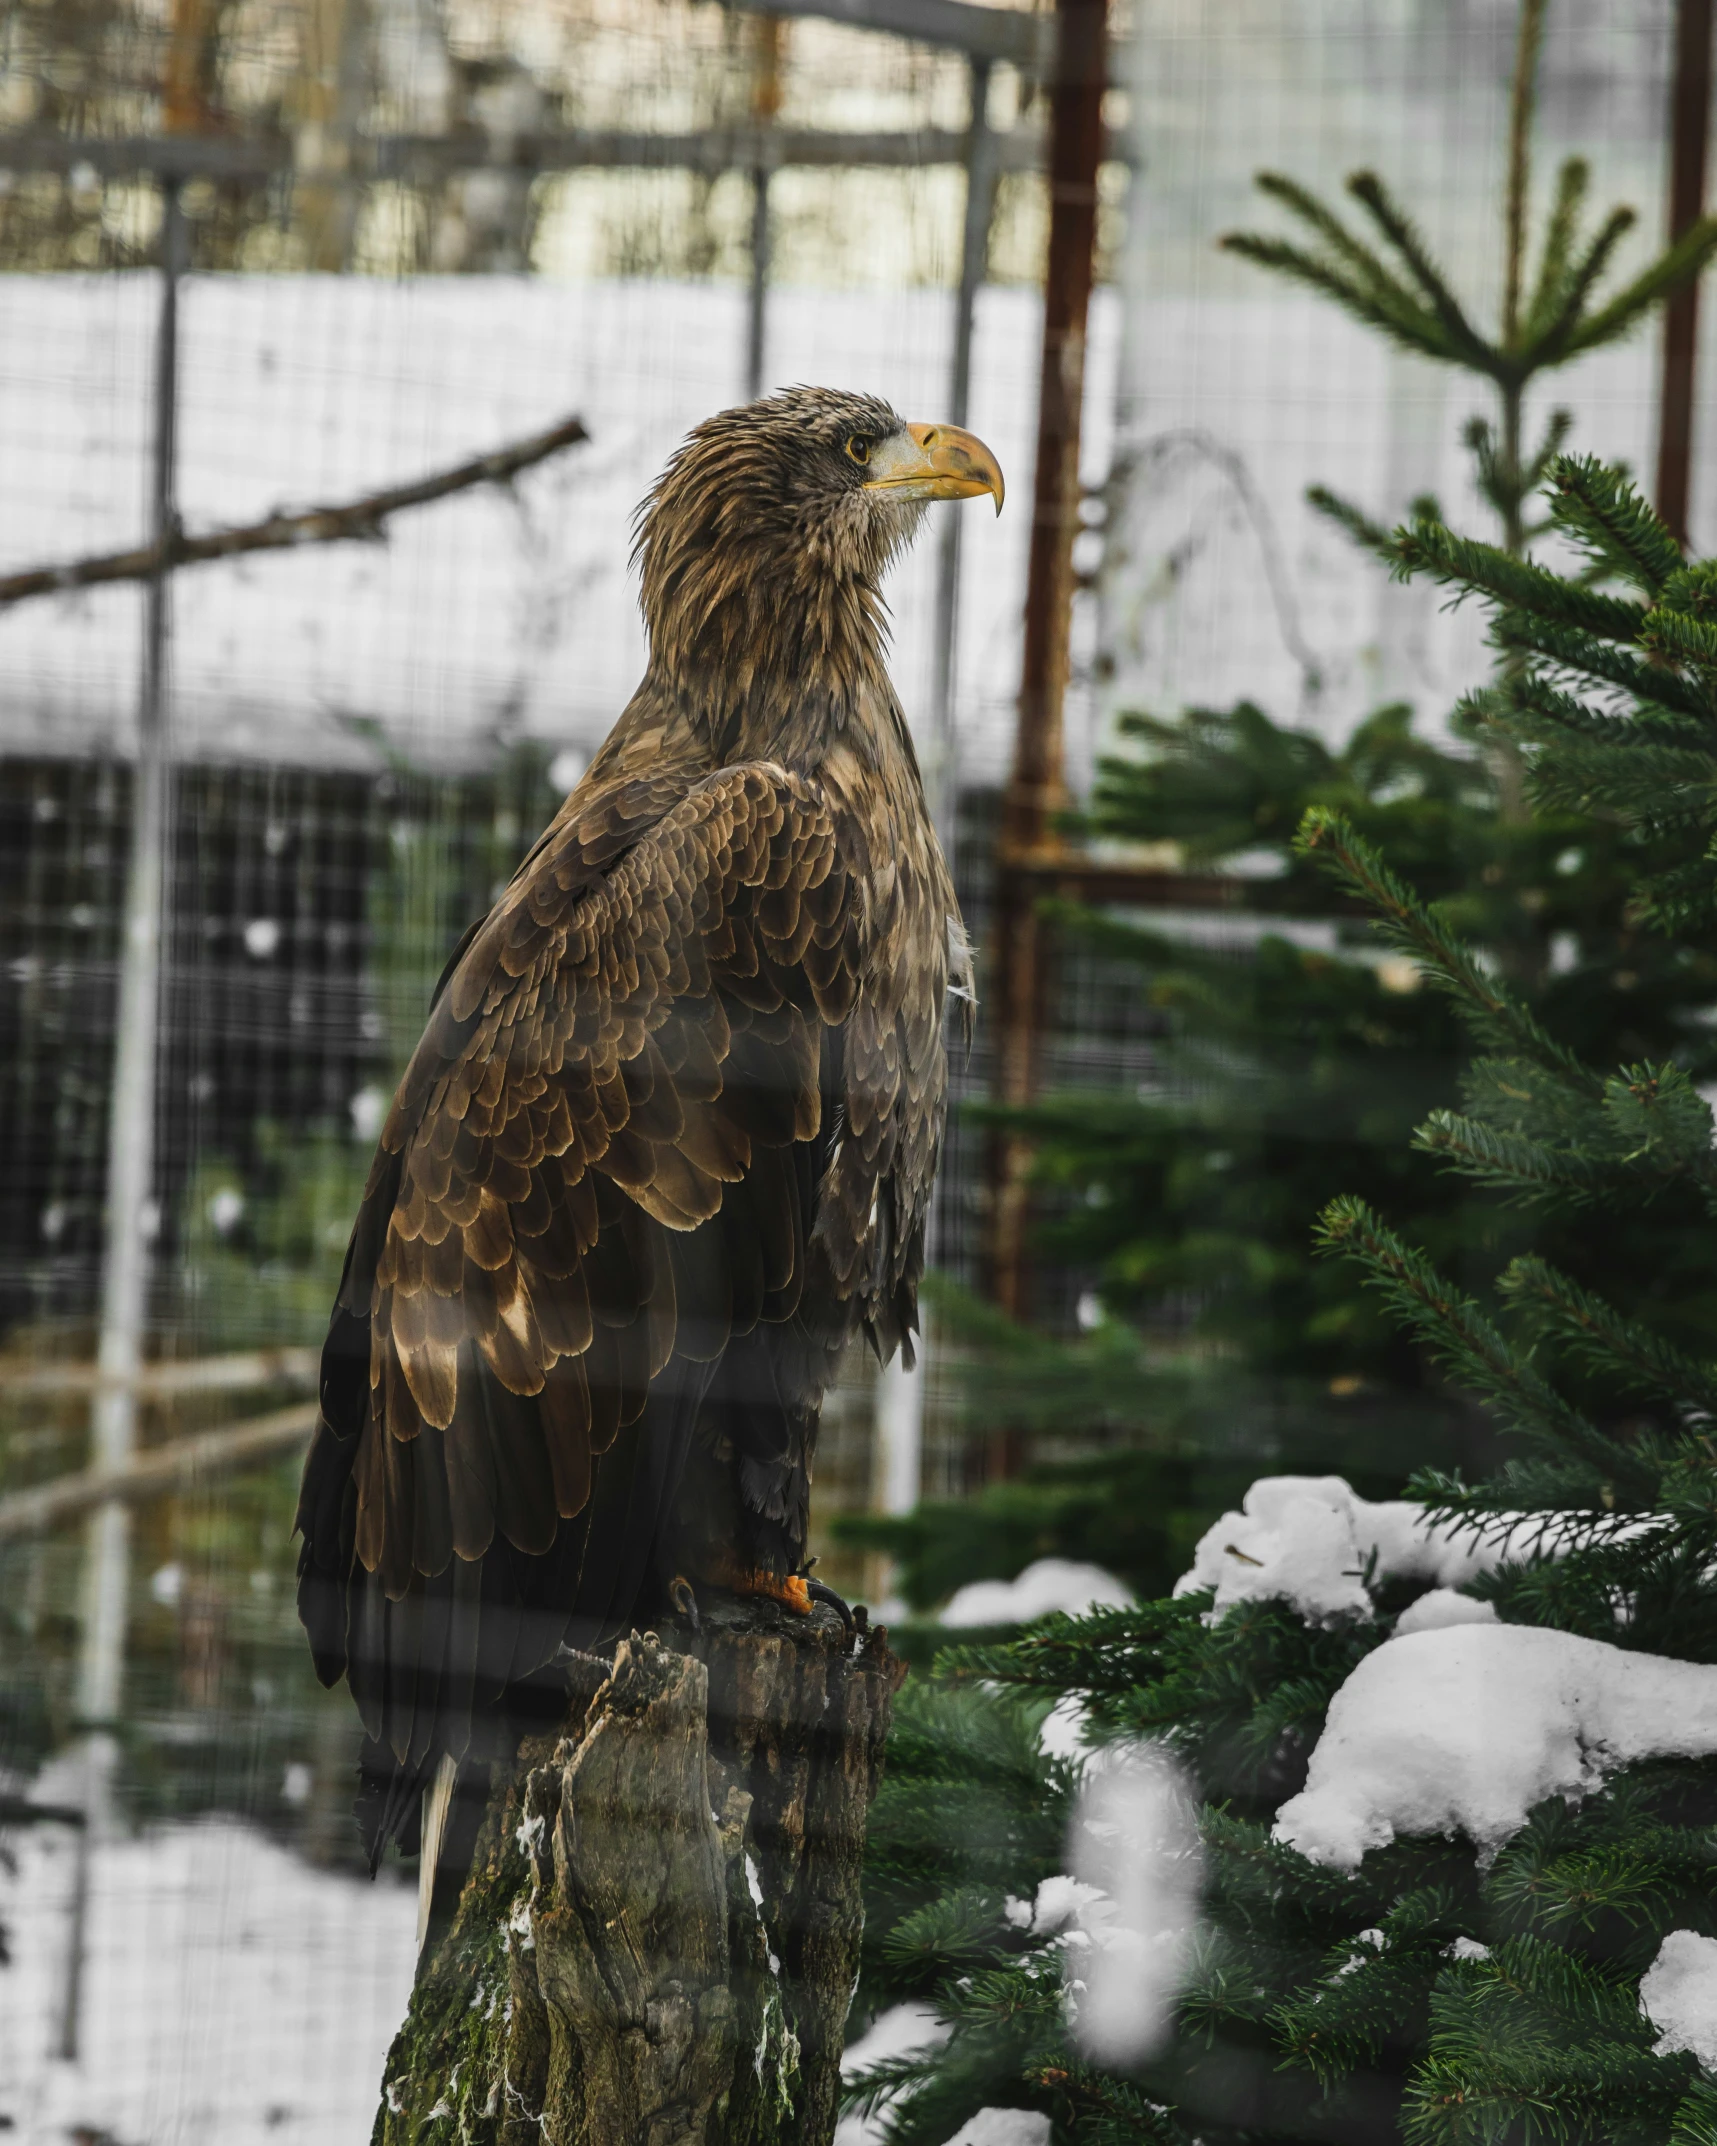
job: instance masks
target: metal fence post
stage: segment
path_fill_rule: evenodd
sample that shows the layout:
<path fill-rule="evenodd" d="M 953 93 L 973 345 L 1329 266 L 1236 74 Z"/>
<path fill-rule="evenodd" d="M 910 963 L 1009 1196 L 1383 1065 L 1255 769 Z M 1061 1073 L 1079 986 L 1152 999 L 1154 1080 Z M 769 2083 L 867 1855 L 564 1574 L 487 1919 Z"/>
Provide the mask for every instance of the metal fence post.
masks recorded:
<path fill-rule="evenodd" d="M 160 306 L 156 345 L 151 533 L 158 563 L 146 586 L 144 643 L 132 809 L 132 836 L 123 921 L 107 1161 L 106 1244 L 98 1351 L 99 1389 L 92 1409 L 92 1467 L 123 1468 L 135 1448 L 137 1402 L 134 1382 L 141 1363 L 152 1237 L 158 1220 L 152 1208 L 160 1009 L 170 798 L 167 678 L 171 553 L 177 525 L 175 503 L 179 288 L 185 237 L 178 178 L 163 180 Z M 121 1705 L 129 1576 L 129 1515 L 122 1502 L 99 1506 L 88 1523 L 78 1703 L 80 1715 L 91 1726 L 114 1721 Z"/>
<path fill-rule="evenodd" d="M 968 422 L 975 302 L 986 271 L 996 183 L 995 138 L 989 129 L 987 113 L 991 62 L 980 56 L 970 62 L 970 119 L 965 159 L 966 193 L 946 420 L 963 427 Z M 961 517 L 951 513 L 942 518 L 939 539 L 928 771 L 929 802 L 943 847 L 952 866 L 956 831 L 957 760 L 954 715 Z"/>
<path fill-rule="evenodd" d="M 980 55 L 970 61 L 970 118 L 965 165 L 967 183 L 946 419 L 963 426 L 968 420 L 975 300 L 986 271 L 996 183 L 995 141 L 987 117 L 991 62 Z M 925 763 L 927 800 L 952 870 L 957 830 L 958 768 L 954 715 L 961 515 L 944 513 L 939 532 L 930 727 Z M 931 1346 L 930 1321 L 926 1318 L 915 1365 L 909 1370 L 898 1354 L 879 1374 L 876 1403 L 877 1466 L 874 1499 L 886 1513 L 912 1512 L 921 1496 L 926 1373 Z M 935 1257 L 934 1205 L 927 1225 L 926 1261 Z"/>

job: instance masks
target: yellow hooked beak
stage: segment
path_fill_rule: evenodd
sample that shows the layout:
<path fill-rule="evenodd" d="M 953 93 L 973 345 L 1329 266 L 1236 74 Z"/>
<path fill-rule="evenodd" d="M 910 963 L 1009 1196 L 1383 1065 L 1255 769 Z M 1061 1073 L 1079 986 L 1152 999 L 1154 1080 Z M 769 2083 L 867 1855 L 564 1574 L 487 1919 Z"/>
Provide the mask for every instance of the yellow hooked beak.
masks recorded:
<path fill-rule="evenodd" d="M 990 493 L 1000 514 L 1005 490 L 1001 469 L 990 449 L 972 433 L 954 425 L 914 423 L 871 449 L 864 489 L 887 489 L 906 499 L 963 499 Z"/>

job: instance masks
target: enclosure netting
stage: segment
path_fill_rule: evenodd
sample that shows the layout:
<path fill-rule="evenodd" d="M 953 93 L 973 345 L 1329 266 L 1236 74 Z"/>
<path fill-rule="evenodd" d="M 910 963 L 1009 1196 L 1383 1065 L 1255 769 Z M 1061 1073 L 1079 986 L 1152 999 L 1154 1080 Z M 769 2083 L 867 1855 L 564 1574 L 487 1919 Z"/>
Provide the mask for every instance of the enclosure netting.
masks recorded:
<path fill-rule="evenodd" d="M 285 1350 L 239 1385 L 145 1395 L 143 1446 L 301 1402 L 380 1118 L 450 947 L 506 880 L 625 702 L 644 655 L 628 556 L 631 511 L 686 428 L 745 394 L 754 177 L 706 146 L 753 124 L 888 137 L 888 167 L 784 167 L 772 177 L 762 380 L 869 388 L 913 418 L 946 414 L 970 76 L 958 55 L 811 20 L 770 27 L 706 1 L 244 0 L 229 8 L 14 8 L 0 24 L 0 116 L 37 136 L 289 137 L 298 175 L 191 180 L 178 394 L 179 510 L 192 533 L 413 480 L 578 415 L 590 437 L 518 478 L 399 516 L 386 543 L 311 544 L 173 575 L 166 678 L 172 774 L 147 1356 L 174 1365 Z M 1249 178 L 1264 163 L 1326 190 L 1371 163 L 1420 206 L 1433 244 L 1493 306 L 1501 237 L 1493 227 L 1516 10 L 1499 0 L 1139 0 L 1122 43 L 1086 394 L 1085 475 L 1092 494 L 1068 726 L 1070 780 L 1082 790 L 1117 709 L 1254 700 L 1333 736 L 1384 697 L 1445 706 L 1479 629 L 1379 580 L 1302 503 L 1318 479 L 1391 519 L 1419 491 L 1462 504 L 1461 408 L 1443 378 L 1213 250 L 1222 230 L 1260 221 Z M 69 1827 L 23 1828 L 0 1902 L 15 1958 L 0 1974 L 0 2105 L 26 2139 L 329 2141 L 361 2135 L 411 1968 L 413 1907 L 403 1884 L 360 1889 L 345 1809 L 356 1724 L 314 1684 L 292 1611 L 294 1454 L 137 1509 L 133 1527 L 117 1825 L 90 1842 L 77 2063 L 61 2063 L 79 1846 Z M 83 1467 L 102 1272 L 107 1130 L 143 632 L 136 582 L 0 609 L 0 1494 Z M 150 494 L 161 189 L 147 178 L 35 167 L 20 153 L 0 192 L 0 576 L 142 542 Z M 1009 65 L 990 80 L 988 119 L 1007 145 L 976 316 L 970 418 L 1009 474 L 1010 512 L 964 526 L 950 755 L 920 731 L 950 805 L 962 892 L 981 949 L 1018 676 L 1039 356 L 1043 97 Z M 1662 224 L 1669 0 L 1556 0 L 1544 52 L 1540 173 L 1576 149 L 1654 235 Z M 83 1535 L 76 1524 L 0 1537 L 2 1787 L 70 1800 Z M 1049 1081 L 1132 1089 L 1151 1080 L 1156 1017 L 1117 967 L 1075 952 L 1059 971 Z M 825 1573 L 861 1595 L 886 1575 L 827 1542 L 828 1519 L 882 1496 L 872 1374 L 856 1362 L 825 1418 L 815 1503 Z M 1565 381 L 1579 446 L 1644 465 L 1653 448 L 1653 346 L 1643 339 Z M 895 577 L 895 674 L 909 716 L 928 726 L 936 626 L 933 539 Z M 935 1256 L 957 1281 L 978 1279 L 983 1140 L 956 1116 L 949 1136 Z M 927 1495 L 967 1488 L 975 1453 L 933 1346 L 920 1481 Z M 516 143 L 571 132 L 662 136 L 660 161 L 535 173 Z M 417 143 L 378 176 L 337 151 L 350 138 Z M 480 129 L 495 168 L 449 170 L 433 146 Z M 1046 1313 L 1072 1320 L 1083 1278 L 1045 1271 Z M 1696 536 L 1713 513 L 1710 439 L 1693 484 Z M 983 1094 L 991 1062 L 982 1030 L 958 1093 Z M 1190 922 L 1241 944 L 1243 922 Z"/>

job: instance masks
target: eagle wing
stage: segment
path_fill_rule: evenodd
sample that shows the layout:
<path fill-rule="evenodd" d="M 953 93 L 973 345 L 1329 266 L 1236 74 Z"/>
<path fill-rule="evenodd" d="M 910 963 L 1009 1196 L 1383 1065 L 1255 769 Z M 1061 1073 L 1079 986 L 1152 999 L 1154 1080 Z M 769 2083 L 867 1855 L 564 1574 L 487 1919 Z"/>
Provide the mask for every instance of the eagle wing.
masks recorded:
<path fill-rule="evenodd" d="M 454 966 L 387 1120 L 354 1231 L 324 1355 L 321 1410 L 301 1497 L 300 1609 L 325 1683 L 347 1671 L 368 1731 L 412 1771 L 437 1749 L 463 1750 L 474 1710 L 553 1656 L 570 1618 L 621 1614 L 660 1501 L 639 1503 L 641 1468 L 661 1491 L 673 1458 L 636 1451 L 652 1382 L 678 1383 L 680 1436 L 712 1364 L 761 1322 L 792 1322 L 808 1289 L 851 1306 L 887 1339 L 910 1327 L 921 1242 L 900 1202 L 933 1175 L 942 1099 L 939 977 L 881 987 L 868 846 L 814 781 L 767 763 L 729 768 L 694 784 L 668 773 L 575 795 Z"/>

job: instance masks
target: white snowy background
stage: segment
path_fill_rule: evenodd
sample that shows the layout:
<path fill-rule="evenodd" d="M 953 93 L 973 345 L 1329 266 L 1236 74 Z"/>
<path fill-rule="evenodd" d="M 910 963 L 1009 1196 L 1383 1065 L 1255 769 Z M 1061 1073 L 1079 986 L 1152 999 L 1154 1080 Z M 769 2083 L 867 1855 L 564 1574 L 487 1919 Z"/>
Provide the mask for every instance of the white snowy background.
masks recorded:
<path fill-rule="evenodd" d="M 76 1849 L 69 1830 L 38 1824 L 15 1836 L 16 1873 L 0 1877 L 0 1918 L 8 1932 L 13 1964 L 0 1972 L 0 2105 L 14 2120 L 16 2146 L 60 2146 L 72 2136 L 136 2146 L 351 2146 L 370 2135 L 385 2050 L 403 2018 L 414 1966 L 416 1902 L 412 1889 L 317 1871 L 265 1836 L 233 1821 L 215 1819 L 96 1842 L 91 1855 L 80 2062 L 58 2061 Z"/>
<path fill-rule="evenodd" d="M 426 474 L 579 413 L 592 440 L 523 477 L 510 497 L 492 487 L 398 517 L 388 544 L 316 547 L 189 569 L 175 580 L 172 671 L 176 744 L 183 757 L 374 765 L 364 725 L 424 762 L 468 761 L 521 734 L 590 751 L 619 714 L 642 669 L 644 642 L 629 559 L 632 511 L 690 426 L 741 397 L 744 295 L 728 287 L 627 281 L 571 286 L 513 277 L 422 279 L 191 277 L 183 292 L 180 504 L 188 530 L 257 520 L 279 504 L 339 503 Z M 0 280 L 0 572 L 117 549 L 144 537 L 156 281 L 140 275 Z M 1007 512 L 966 509 L 960 694 L 969 760 L 992 773 L 1006 765 L 1029 528 L 1040 312 L 1033 293 L 989 288 L 979 302 L 971 424 L 997 451 L 1010 486 Z M 0 616 L 0 751 L 123 751 L 135 720 L 141 600 L 132 586 L 31 602 Z M 768 346 L 770 378 L 881 392 L 909 419 L 945 416 L 952 301 L 943 291 L 774 293 Z M 898 683 L 915 721 L 928 703 L 936 573 L 933 525 L 893 582 Z M 1087 466 L 1094 479 L 1108 466 L 1119 307 L 1102 293 L 1094 317 Z"/>
<path fill-rule="evenodd" d="M 1120 444 L 1132 475 L 1114 500 L 1097 633 L 1086 619 L 1069 719 L 1070 777 L 1079 785 L 1114 708 L 1222 704 L 1244 693 L 1333 737 L 1379 699 L 1404 694 L 1434 718 L 1479 664 L 1480 621 L 1388 583 L 1305 508 L 1303 487 L 1325 481 L 1387 517 L 1426 487 L 1477 527 L 1457 432 L 1479 397 L 1211 251 L 1220 229 L 1280 224 L 1249 191 L 1253 166 L 1272 162 L 1328 189 L 1369 161 L 1422 202 L 1433 240 L 1485 279 L 1512 2 L 1447 12 L 1453 48 L 1413 66 L 1411 13 L 1347 0 L 1234 0 L 1208 42 L 1206 0 L 1167 0 L 1133 82 L 1142 174 L 1123 273 L 1129 300 L 1100 291 L 1093 324 L 1084 474 L 1100 484 Z M 172 655 L 175 741 L 185 757 L 375 767 L 379 740 L 422 763 L 470 762 L 523 735 L 587 753 L 615 718 L 639 671 L 643 642 L 626 558 L 632 509 L 684 430 L 741 393 L 744 296 L 724 286 L 537 279 L 191 278 L 184 294 L 181 507 L 192 530 L 396 484 L 580 412 L 593 441 L 520 482 L 400 518 L 388 545 L 307 550 L 179 576 Z M 54 2060 L 74 1855 L 67 1833 L 29 1828 L 0 1890 L 15 1963 L 0 1973 L 0 2073 L 21 2146 L 56 2146 L 73 2131 L 126 2146 L 340 2145 L 368 2136 L 382 2059 L 410 1986 L 414 1909 L 407 1892 L 316 1871 L 248 1827 L 218 1820 L 97 1842 L 91 1859 L 86 2054 L 75 2067 Z M 1573 1753 L 1643 1748 L 1617 1691 L 1638 1655 L 1523 1664 L 1463 1585 L 1485 1561 L 1328 1482 L 1264 1487 L 1211 1532 L 1195 1569 L 1233 1601 L 1277 1592 L 1313 1618 L 1361 1613 L 1352 1574 L 1374 1547 L 1430 1589 L 1331 1712 L 1331 1739 L 1292 1823 L 1336 1859 L 1398 1827 L 1477 1824 L 1495 1839 Z M 148 276 L 0 278 L 0 572 L 124 546 L 144 535 L 156 288 Z M 971 423 L 999 452 L 1010 486 L 1004 517 L 967 510 L 957 705 L 962 775 L 992 781 L 1005 769 L 1017 679 L 1038 358 L 1038 305 L 1029 291 L 986 289 L 979 304 Z M 134 588 L 36 602 L 0 616 L 0 752 L 84 756 L 127 751 L 136 713 L 141 603 Z M 910 416 L 944 416 L 952 304 L 943 290 L 782 290 L 771 294 L 768 376 L 879 390 Z M 1647 12 L 1559 9 L 1546 64 L 1553 152 L 1597 149 L 1596 196 L 1635 198 L 1656 231 L 1661 104 Z M 1581 447 L 1651 467 L 1655 345 L 1650 335 L 1559 380 Z M 1684 1931 L 1668 1938 L 1642 1998 L 1661 2035 L 1717 2067 L 1717 1945 Z M 1471 1692 L 1531 1725 L 1530 1749 L 1509 1781 L 1454 1768 L 1443 1806 L 1425 1804 Z M 925 543 L 895 579 L 898 684 L 915 723 L 928 711 L 935 562 Z M 1106 1575 L 1036 1569 L 948 1608 L 956 1624 L 1123 1598 Z M 961 2134 L 961 2146 L 1041 2146 L 1047 2126 L 1028 2112 L 989 2110 Z M 1025 1913 L 1101 1923 L 1075 1871 Z M 915 2011 L 881 2020 L 853 2062 L 935 2032 Z M 1717 442 L 1701 437 L 1695 529 L 1708 535 Z M 1657 1713 L 1706 1723 L 1712 1670 Z M 1079 1748 L 1076 1708 L 1048 1725 L 1058 1751 Z"/>

